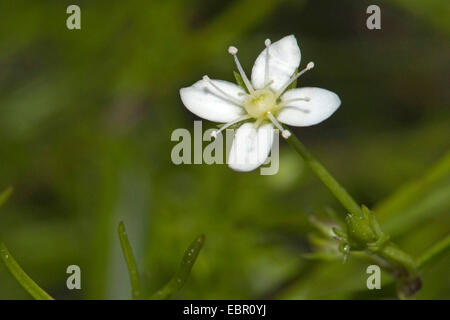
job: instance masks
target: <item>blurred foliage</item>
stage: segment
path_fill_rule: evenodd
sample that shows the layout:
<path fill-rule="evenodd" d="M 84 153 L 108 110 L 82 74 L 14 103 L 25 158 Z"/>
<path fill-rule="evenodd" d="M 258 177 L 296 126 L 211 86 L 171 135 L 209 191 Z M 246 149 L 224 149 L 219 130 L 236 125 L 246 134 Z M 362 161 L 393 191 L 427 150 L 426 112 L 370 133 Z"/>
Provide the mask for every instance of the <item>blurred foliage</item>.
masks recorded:
<path fill-rule="evenodd" d="M 300 79 L 299 85 L 324 87 L 338 93 L 343 102 L 339 111 L 322 125 L 294 130 L 297 135 L 359 202 L 375 207 L 381 222 L 399 244 L 416 257 L 448 234 L 450 223 L 450 177 L 448 163 L 450 116 L 448 83 L 450 46 L 449 42 L 448 1 L 379 1 L 382 14 L 382 30 L 372 31 L 365 28 L 367 1 L 258 0 L 224 1 L 189 0 L 115 1 L 41 1 L 7 0 L 0 3 L 0 189 L 12 184 L 17 192 L 1 211 L 0 231 L 11 252 L 28 274 L 57 299 L 94 298 L 130 298 L 128 278 L 115 228 L 120 220 L 125 220 L 147 295 L 164 285 L 174 275 L 184 248 L 198 234 L 204 233 L 208 239 L 187 283 L 175 298 L 267 298 L 309 299 L 394 298 L 389 275 L 382 273 L 383 290 L 376 292 L 365 290 L 367 262 L 350 257 L 349 262 L 312 261 L 302 258 L 313 249 L 308 240 L 308 215 L 321 215 L 327 206 L 344 211 L 285 143 L 281 143 L 279 174 L 261 177 L 258 171 L 246 174 L 233 172 L 225 166 L 189 165 L 176 166 L 170 161 L 171 131 L 182 126 L 192 131 L 195 117 L 182 106 L 177 89 L 191 84 L 205 74 L 233 82 L 233 63 L 226 50 L 231 43 L 240 48 L 240 60 L 248 71 L 267 37 L 276 40 L 287 34 L 296 34 L 305 61 L 314 60 L 317 68 Z M 423 286 L 418 299 L 450 298 L 449 254 L 424 269 Z M 0 270 L 0 299 L 30 298 L 2 266 Z M 82 8 L 82 30 L 70 31 L 65 27 L 67 5 L 76 3 Z M 69 291 L 65 286 L 67 265 L 78 264 L 82 271 L 82 291 Z M 203 122 L 205 130 L 215 124 Z"/>

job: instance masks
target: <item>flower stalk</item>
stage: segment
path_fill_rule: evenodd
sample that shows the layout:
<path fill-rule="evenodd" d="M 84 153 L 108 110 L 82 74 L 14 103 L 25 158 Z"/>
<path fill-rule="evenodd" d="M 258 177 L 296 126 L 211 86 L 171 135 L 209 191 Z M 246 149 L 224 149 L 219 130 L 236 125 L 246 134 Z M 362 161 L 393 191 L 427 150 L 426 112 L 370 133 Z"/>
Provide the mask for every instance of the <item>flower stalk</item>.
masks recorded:
<path fill-rule="evenodd" d="M 332 193 L 347 210 L 352 214 L 358 216 L 362 215 L 360 207 L 356 202 L 350 195 L 324 167 L 309 151 L 299 140 L 295 135 L 291 135 L 287 140 L 287 141 L 293 148 L 302 158 L 316 175 L 322 182 Z"/>

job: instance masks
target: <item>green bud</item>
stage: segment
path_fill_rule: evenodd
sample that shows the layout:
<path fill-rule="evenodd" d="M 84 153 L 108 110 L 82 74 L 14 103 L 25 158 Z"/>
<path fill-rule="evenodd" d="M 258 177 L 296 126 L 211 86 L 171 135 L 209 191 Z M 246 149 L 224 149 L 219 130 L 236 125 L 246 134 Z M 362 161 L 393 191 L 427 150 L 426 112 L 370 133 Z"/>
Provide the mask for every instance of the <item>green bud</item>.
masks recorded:
<path fill-rule="evenodd" d="M 352 249 L 361 250 L 366 248 L 368 244 L 376 243 L 380 238 L 380 234 L 378 232 L 378 226 L 373 224 L 376 223 L 373 215 L 367 207 L 362 206 L 362 215 L 356 215 L 348 214 L 345 220 L 347 227 L 348 239 Z"/>

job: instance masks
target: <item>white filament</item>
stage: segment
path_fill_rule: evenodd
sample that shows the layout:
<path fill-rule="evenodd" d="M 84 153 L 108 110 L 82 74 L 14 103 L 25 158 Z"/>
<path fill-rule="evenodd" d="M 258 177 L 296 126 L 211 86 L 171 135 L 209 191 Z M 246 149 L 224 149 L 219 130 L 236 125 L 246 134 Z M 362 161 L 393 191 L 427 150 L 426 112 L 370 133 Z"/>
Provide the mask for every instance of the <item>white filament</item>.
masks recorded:
<path fill-rule="evenodd" d="M 282 134 L 282 137 L 286 139 L 290 137 L 291 134 L 289 130 L 284 129 L 281 125 L 272 114 L 271 112 L 267 112 L 267 115 L 268 117 L 275 126 L 279 129 Z"/>
<path fill-rule="evenodd" d="M 290 78 L 286 84 L 281 87 L 282 88 L 277 91 L 277 97 L 279 97 L 286 89 L 292 82 L 299 78 L 302 74 L 311 69 L 314 68 L 314 64 L 313 62 L 309 62 L 306 67 L 306 68 L 301 71 L 294 76 Z"/>
<path fill-rule="evenodd" d="M 264 86 L 266 87 L 268 86 L 269 78 L 269 48 L 271 44 L 271 40 L 270 39 L 266 39 L 265 41 L 266 51 L 265 71 L 264 80 Z"/>
<path fill-rule="evenodd" d="M 203 80 L 207 82 L 223 95 L 223 96 L 229 100 L 233 103 L 238 105 L 241 106 L 243 105 L 243 102 L 240 101 L 234 97 L 224 91 L 220 88 L 206 75 L 204 77 L 203 75 Z"/>
<path fill-rule="evenodd" d="M 249 92 L 252 93 L 254 92 L 254 89 L 250 82 L 241 65 L 237 57 L 237 54 L 238 50 L 236 47 L 232 46 L 231 45 L 228 49 L 228 52 L 232 55 L 233 55 L 236 65 L 241 76 Z"/>
<path fill-rule="evenodd" d="M 211 134 L 212 137 L 216 138 L 218 134 L 224 130 L 232 125 L 237 123 L 251 118 L 252 117 L 248 115 L 244 115 L 224 125 L 218 130 L 213 131 Z"/>

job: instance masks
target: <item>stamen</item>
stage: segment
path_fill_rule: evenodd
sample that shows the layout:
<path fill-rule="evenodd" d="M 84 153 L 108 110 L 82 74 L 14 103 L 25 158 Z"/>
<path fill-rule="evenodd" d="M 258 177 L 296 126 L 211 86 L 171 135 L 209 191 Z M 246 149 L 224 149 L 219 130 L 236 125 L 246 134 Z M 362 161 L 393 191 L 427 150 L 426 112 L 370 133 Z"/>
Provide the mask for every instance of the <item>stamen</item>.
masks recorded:
<path fill-rule="evenodd" d="M 248 115 L 244 115 L 224 125 L 218 130 L 213 131 L 211 134 L 212 137 L 217 138 L 217 135 L 224 130 L 232 125 L 237 123 L 248 119 L 252 117 Z"/>
<path fill-rule="evenodd" d="M 271 41 L 270 39 L 266 39 L 265 41 L 266 51 L 265 72 L 264 81 L 264 85 L 266 88 L 269 84 L 268 85 L 269 77 L 269 46 L 271 45 Z"/>
<path fill-rule="evenodd" d="M 224 96 L 229 100 L 234 103 L 240 106 L 243 106 L 243 102 L 237 99 L 224 91 L 220 88 L 206 75 L 204 77 L 203 75 L 203 80 L 207 82 L 212 86 Z"/>
<path fill-rule="evenodd" d="M 254 89 L 246 75 L 237 57 L 237 54 L 238 50 L 236 47 L 232 46 L 230 46 L 228 50 L 228 52 L 232 55 L 233 55 L 236 65 L 241 76 L 249 92 L 252 93 L 254 92 Z"/>
<path fill-rule="evenodd" d="M 314 62 L 309 62 L 306 67 L 306 68 L 301 71 L 294 76 L 290 78 L 286 84 L 277 92 L 277 97 L 279 97 L 286 89 L 289 85 L 304 73 L 309 70 L 313 68 L 314 68 Z"/>
<path fill-rule="evenodd" d="M 283 128 L 279 122 L 277 120 L 272 114 L 271 112 L 267 112 L 267 115 L 268 117 L 275 126 L 281 131 L 282 135 L 283 138 L 288 139 L 291 135 L 290 131 Z"/>

